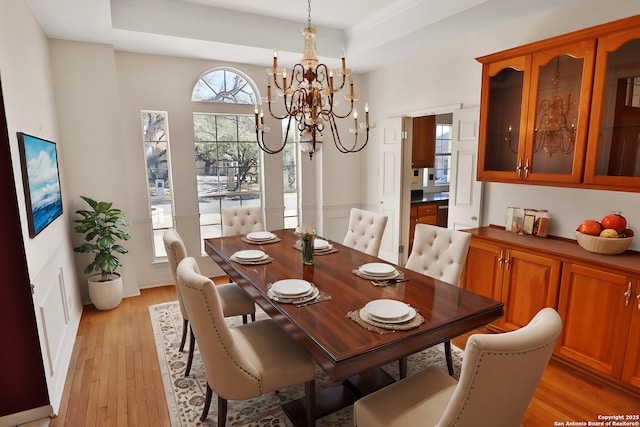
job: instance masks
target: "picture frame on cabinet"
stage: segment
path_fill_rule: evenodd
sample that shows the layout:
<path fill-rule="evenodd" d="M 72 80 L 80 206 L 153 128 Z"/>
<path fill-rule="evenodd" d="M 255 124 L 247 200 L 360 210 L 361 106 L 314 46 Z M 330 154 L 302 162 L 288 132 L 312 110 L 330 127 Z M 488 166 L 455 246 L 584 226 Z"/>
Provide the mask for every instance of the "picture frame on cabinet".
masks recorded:
<path fill-rule="evenodd" d="M 56 144 L 54 142 L 21 132 L 17 132 L 18 143 L 22 173 L 29 233 L 29 238 L 34 238 L 63 213 Z"/>

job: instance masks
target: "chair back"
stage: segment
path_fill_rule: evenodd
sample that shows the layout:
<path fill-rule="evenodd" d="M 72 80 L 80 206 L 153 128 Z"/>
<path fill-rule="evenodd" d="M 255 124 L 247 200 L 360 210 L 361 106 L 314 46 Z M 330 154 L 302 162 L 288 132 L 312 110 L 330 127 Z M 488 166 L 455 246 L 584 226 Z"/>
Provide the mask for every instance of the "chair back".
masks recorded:
<path fill-rule="evenodd" d="M 344 239 L 343 244 L 349 247 L 374 256 L 378 256 L 381 243 L 388 217 L 385 215 L 356 208 L 352 208 L 350 212 L 350 218 L 347 232 Z"/>
<path fill-rule="evenodd" d="M 177 266 L 187 255 L 186 249 L 183 241 L 177 231 L 171 228 L 166 230 L 163 234 L 163 241 L 169 265 L 174 281 L 174 283 L 178 291 L 178 298 L 181 312 L 184 319 L 188 320 L 188 318 L 180 293 L 177 280 Z"/>
<path fill-rule="evenodd" d="M 558 313 L 553 308 L 544 308 L 536 314 L 529 324 L 517 330 L 501 334 L 474 334 L 468 340 L 464 352 L 460 379 L 442 416 L 435 426 L 480 426 L 509 427 L 521 425 L 522 420 L 551 357 L 555 342 L 561 332 L 562 322 Z"/>
<path fill-rule="evenodd" d="M 412 270 L 436 279 L 458 286 L 469 248 L 471 233 L 425 224 L 416 224 L 412 250 L 405 267 Z"/>
<path fill-rule="evenodd" d="M 244 400 L 261 395 L 261 374 L 259 370 L 247 357 L 253 354 L 253 350 L 237 338 L 238 332 L 228 326 L 223 314 L 221 298 L 212 280 L 200 274 L 196 261 L 193 257 L 187 257 L 179 263 L 177 270 L 178 284 L 200 352 L 208 384 L 222 398 L 232 400 Z"/>
<path fill-rule="evenodd" d="M 225 207 L 221 208 L 222 229 L 222 235 L 225 236 L 242 235 L 257 231 L 265 231 L 265 225 L 261 206 L 238 206 L 236 207 Z"/>

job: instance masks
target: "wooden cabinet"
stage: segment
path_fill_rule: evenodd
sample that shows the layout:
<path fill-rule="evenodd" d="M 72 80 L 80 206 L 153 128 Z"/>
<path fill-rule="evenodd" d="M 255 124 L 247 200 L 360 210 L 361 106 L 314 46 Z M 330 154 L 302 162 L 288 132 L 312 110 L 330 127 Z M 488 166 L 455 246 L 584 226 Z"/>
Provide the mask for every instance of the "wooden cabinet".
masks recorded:
<path fill-rule="evenodd" d="M 487 62 L 483 69 L 482 87 L 479 178 L 491 180 L 558 183 L 563 182 L 580 182 L 582 175 L 595 51 L 595 40 L 591 39 L 552 48 L 494 62 Z"/>
<path fill-rule="evenodd" d="M 589 149 L 586 160 L 585 183 L 624 188 L 640 188 L 640 27 L 628 30 L 618 32 L 599 38 L 598 45 L 589 136 Z"/>
<path fill-rule="evenodd" d="M 637 279 L 613 272 L 574 263 L 565 263 L 563 271 L 559 311 L 563 321 L 563 331 L 557 343 L 556 350 L 560 356 L 613 379 L 622 381 L 636 387 L 640 387 L 640 346 L 638 338 L 640 331 L 640 292 Z"/>
<path fill-rule="evenodd" d="M 626 352 L 624 362 L 622 376 L 622 380 L 626 383 L 636 388 L 640 389 L 640 303 L 640 280 L 635 280 L 635 289 L 628 289 L 632 293 L 625 296 L 625 302 L 628 295 L 630 308 L 632 312 L 630 325 Z"/>
<path fill-rule="evenodd" d="M 462 281 L 463 286 L 467 289 L 480 294 L 504 302 L 504 318 L 494 322 L 494 326 L 504 331 L 515 330 L 527 324 L 539 310 L 545 307 L 557 307 L 557 302 L 560 280 L 561 262 L 557 259 L 507 246 L 472 238 Z"/>
<path fill-rule="evenodd" d="M 478 167 L 478 178 L 492 181 L 517 180 L 518 153 L 524 150 L 527 119 L 527 102 L 530 83 L 531 55 L 527 55 L 488 62 L 483 65 L 482 78 L 482 87 Z"/>
<path fill-rule="evenodd" d="M 433 168 L 435 164 L 435 143 L 436 117 L 434 114 L 429 116 L 417 117 L 413 118 L 412 131 L 412 168 L 416 169 L 423 168 Z"/>
<path fill-rule="evenodd" d="M 534 184 L 640 191 L 640 58 L 640 15 L 630 18 L 545 40 L 476 59 L 483 64 L 478 169 L 478 180 Z"/>
<path fill-rule="evenodd" d="M 557 353 L 593 370 L 608 376 L 620 377 L 624 358 L 624 353 L 629 330 L 631 311 L 625 308 L 625 294 L 629 281 L 625 276 L 577 264 L 568 263 L 564 265 L 560 301 L 558 310 L 563 320 L 563 331 L 557 343 Z"/>
<path fill-rule="evenodd" d="M 640 293 L 640 253 L 629 251 L 624 254 L 612 256 L 592 254 L 579 247 L 575 241 L 550 237 L 546 239 L 506 232 L 501 228 L 491 226 L 467 231 L 473 234 L 460 285 L 471 291 L 504 302 L 504 317 L 491 326 L 502 331 L 516 330 L 529 322 L 541 307 L 552 307 L 557 309 L 563 321 L 563 330 L 557 341 L 554 354 L 560 360 L 640 393 Z"/>
<path fill-rule="evenodd" d="M 437 225 L 438 219 L 438 205 L 435 203 L 422 203 L 411 206 L 410 213 L 409 248 L 409 254 L 412 247 L 416 224 L 420 223 L 424 224 Z"/>

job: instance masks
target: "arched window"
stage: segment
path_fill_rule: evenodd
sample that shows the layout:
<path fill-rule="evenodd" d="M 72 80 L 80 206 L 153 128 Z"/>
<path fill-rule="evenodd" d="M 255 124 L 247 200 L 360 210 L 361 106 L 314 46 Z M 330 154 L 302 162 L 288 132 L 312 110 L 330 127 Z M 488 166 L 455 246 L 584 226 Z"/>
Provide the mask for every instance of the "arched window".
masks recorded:
<path fill-rule="evenodd" d="M 254 90 L 245 78 L 238 74 L 237 72 L 226 69 L 217 69 L 208 72 L 202 75 L 194 87 L 192 94 L 192 102 L 199 102 L 228 103 L 235 104 L 256 104 L 256 98 Z"/>
<path fill-rule="evenodd" d="M 222 207 L 244 205 L 253 206 L 262 204 L 262 177 L 260 161 L 260 151 L 255 138 L 253 107 L 256 103 L 257 95 L 248 77 L 244 77 L 237 71 L 224 68 L 208 71 L 199 78 L 193 89 L 191 101 L 210 104 L 197 107 L 199 111 L 193 113 L 194 136 L 197 188 L 201 235 L 202 239 L 221 236 L 222 230 L 220 211 Z M 242 108 L 225 108 L 227 104 L 246 105 L 247 114 L 238 113 Z"/>

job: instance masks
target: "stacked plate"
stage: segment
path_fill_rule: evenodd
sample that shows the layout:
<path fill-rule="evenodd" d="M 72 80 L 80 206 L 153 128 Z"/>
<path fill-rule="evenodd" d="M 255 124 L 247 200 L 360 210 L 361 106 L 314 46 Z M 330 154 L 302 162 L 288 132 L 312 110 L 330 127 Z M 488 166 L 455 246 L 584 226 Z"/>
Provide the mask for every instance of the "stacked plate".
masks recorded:
<path fill-rule="evenodd" d="M 364 317 L 376 322 L 390 324 L 401 323 L 409 321 L 416 316 L 416 310 L 404 303 L 400 301 L 388 299 L 380 299 L 368 302 L 362 310 L 361 308 L 361 314 L 365 315 Z"/>
<path fill-rule="evenodd" d="M 266 231 L 261 231 L 259 232 L 252 232 L 247 234 L 246 237 L 250 241 L 258 243 L 265 242 L 275 239 L 276 237 L 273 233 Z"/>
<path fill-rule="evenodd" d="M 400 272 L 392 265 L 383 263 L 369 263 L 363 265 L 358 268 L 359 272 L 371 279 L 378 280 L 385 280 L 392 279 L 399 276 Z"/>
<path fill-rule="evenodd" d="M 232 257 L 241 262 L 255 262 L 264 260 L 268 257 L 263 251 L 259 250 L 242 250 L 234 253 Z"/>
<path fill-rule="evenodd" d="M 314 242 L 314 251 L 317 252 L 324 252 L 329 251 L 333 249 L 333 247 L 328 241 L 321 239 L 315 239 Z"/>
<path fill-rule="evenodd" d="M 268 291 L 268 296 L 277 301 L 285 303 L 293 303 L 297 304 L 306 302 L 312 300 L 318 296 L 319 292 L 318 288 L 307 281 L 299 279 L 285 279 L 273 283 Z"/>

